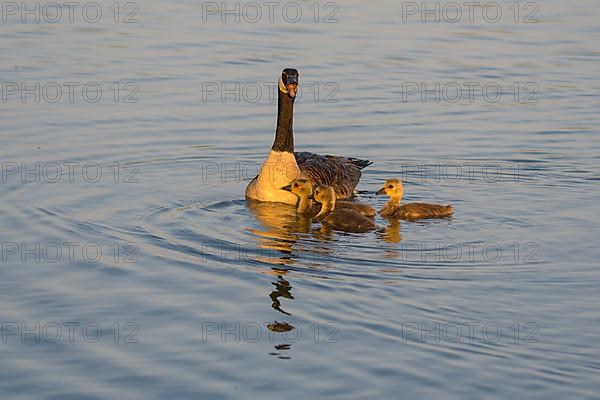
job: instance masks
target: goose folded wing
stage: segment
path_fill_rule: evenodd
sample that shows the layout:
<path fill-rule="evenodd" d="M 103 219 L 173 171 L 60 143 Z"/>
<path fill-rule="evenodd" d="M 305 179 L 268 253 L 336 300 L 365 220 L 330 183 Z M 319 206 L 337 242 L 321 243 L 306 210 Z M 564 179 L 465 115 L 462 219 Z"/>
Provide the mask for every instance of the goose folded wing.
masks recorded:
<path fill-rule="evenodd" d="M 323 155 L 307 152 L 296 152 L 295 157 L 302 174 L 305 177 L 312 181 L 313 185 L 327 185 L 333 187 L 337 198 L 342 199 L 349 198 L 354 195 L 354 191 L 362 175 L 361 170 L 373 162 L 354 158 L 327 155 Z"/>

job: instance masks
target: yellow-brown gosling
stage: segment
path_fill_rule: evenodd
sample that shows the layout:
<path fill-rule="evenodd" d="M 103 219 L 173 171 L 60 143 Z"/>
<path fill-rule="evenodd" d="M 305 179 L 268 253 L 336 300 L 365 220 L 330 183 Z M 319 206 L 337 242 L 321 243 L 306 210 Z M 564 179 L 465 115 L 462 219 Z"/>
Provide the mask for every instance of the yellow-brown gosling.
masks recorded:
<path fill-rule="evenodd" d="M 315 217 L 315 219 L 334 229 L 350 232 L 364 232 L 375 229 L 377 227 L 374 221 L 353 209 L 336 208 L 336 195 L 334 189 L 329 186 L 318 186 L 314 192 L 314 199 L 321 204 L 321 210 Z"/>
<path fill-rule="evenodd" d="M 313 187 L 309 179 L 299 178 L 294 180 L 291 184 L 282 188 L 283 190 L 290 191 L 298 197 L 297 208 L 298 214 L 307 215 L 314 217 L 319 213 L 321 206 L 311 201 L 313 197 Z M 345 201 L 336 200 L 336 209 L 351 209 L 369 218 L 374 218 L 376 214 L 376 210 L 369 205 Z"/>
<path fill-rule="evenodd" d="M 387 194 L 391 199 L 384 205 L 380 211 L 380 215 L 385 218 L 394 218 L 410 220 L 447 217 L 453 214 L 453 207 L 450 205 L 439 205 L 423 203 L 412 203 L 401 205 L 400 202 L 403 195 L 403 186 L 400 180 L 396 179 L 388 179 L 383 186 L 377 193 L 377 195 Z"/>

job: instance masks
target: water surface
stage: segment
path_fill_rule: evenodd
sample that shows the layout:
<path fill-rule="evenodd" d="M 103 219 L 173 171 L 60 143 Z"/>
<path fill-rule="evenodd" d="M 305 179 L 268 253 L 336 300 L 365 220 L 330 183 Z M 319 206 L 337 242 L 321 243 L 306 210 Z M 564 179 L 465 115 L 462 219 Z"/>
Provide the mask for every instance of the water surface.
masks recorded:
<path fill-rule="evenodd" d="M 253 24 L 254 12 L 224 20 L 204 3 L 146 1 L 121 12 L 116 24 L 110 2 L 101 2 L 102 20 L 92 24 L 76 13 L 74 22 L 23 22 L 11 14 L 0 26 L 0 77 L 4 84 L 0 116 L 2 179 L 0 194 L 2 261 L 0 268 L 0 321 L 2 325 L 0 397 L 14 399 L 291 398 L 323 396 L 348 399 L 408 397 L 453 398 L 598 398 L 598 329 L 598 195 L 600 143 L 599 9 L 595 1 L 538 2 L 537 23 L 523 23 L 530 10 L 522 3 L 517 24 L 508 1 L 499 2 L 504 14 L 496 24 L 476 13 L 474 22 L 420 22 L 420 13 L 403 20 L 402 2 L 384 1 L 375 5 L 353 0 L 330 7 L 321 2 L 316 23 L 311 2 L 299 2 L 304 17 L 294 24 L 277 9 L 273 23 L 265 15 Z M 281 68 L 298 67 L 303 91 L 295 106 L 296 149 L 371 159 L 359 186 L 359 200 L 380 207 L 385 200 L 373 195 L 387 177 L 404 178 L 406 200 L 454 204 L 455 216 L 448 220 L 392 223 L 378 218 L 379 230 L 365 234 L 335 233 L 297 219 L 289 206 L 247 204 L 242 193 L 272 144 L 277 106 L 271 91 Z M 77 84 L 72 102 L 66 91 L 56 103 L 52 85 Z M 23 82 L 30 89 L 40 82 L 39 101 L 19 90 Z M 472 98 L 452 91 L 476 83 Z M 501 99 L 481 91 L 500 87 Z M 102 88 L 102 97 L 92 103 L 96 87 Z M 133 11 L 138 23 L 122 22 Z M 421 98 L 421 84 L 432 91 Z M 80 89 L 92 84 L 88 98 Z"/>

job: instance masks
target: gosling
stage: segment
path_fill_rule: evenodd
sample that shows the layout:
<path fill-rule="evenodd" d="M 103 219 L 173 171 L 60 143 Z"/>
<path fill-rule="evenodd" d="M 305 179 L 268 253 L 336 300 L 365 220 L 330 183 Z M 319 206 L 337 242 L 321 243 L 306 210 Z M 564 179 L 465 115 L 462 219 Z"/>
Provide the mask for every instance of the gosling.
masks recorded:
<path fill-rule="evenodd" d="M 384 205 L 380 211 L 380 215 L 385 218 L 395 218 L 407 220 L 411 220 L 437 218 L 447 217 L 453 215 L 453 207 L 450 205 L 439 205 L 423 203 L 412 203 L 400 205 L 400 202 L 403 195 L 403 186 L 400 180 L 396 179 L 388 179 L 383 186 L 376 194 L 379 195 L 387 194 L 391 199 Z"/>
<path fill-rule="evenodd" d="M 314 217 L 319 213 L 321 206 L 311 201 L 313 198 L 313 186 L 309 180 L 301 178 L 296 178 L 291 184 L 284 187 L 282 189 L 293 193 L 298 197 L 297 208 L 298 214 Z M 374 218 L 376 214 L 376 210 L 372 206 L 346 201 L 336 201 L 335 205 L 337 209 L 351 209 L 365 216 L 365 217 Z"/>
<path fill-rule="evenodd" d="M 315 217 L 315 219 L 334 229 L 349 232 L 366 232 L 377 228 L 374 221 L 351 208 L 336 208 L 336 197 L 334 189 L 329 186 L 318 186 L 314 192 L 314 199 L 321 204 L 321 210 Z"/>

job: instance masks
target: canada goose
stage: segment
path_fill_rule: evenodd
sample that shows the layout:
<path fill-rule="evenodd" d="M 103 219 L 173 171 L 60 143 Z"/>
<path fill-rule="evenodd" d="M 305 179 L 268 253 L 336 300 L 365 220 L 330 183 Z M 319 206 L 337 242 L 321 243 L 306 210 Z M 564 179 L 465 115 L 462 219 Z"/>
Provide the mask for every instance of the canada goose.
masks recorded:
<path fill-rule="evenodd" d="M 271 151 L 261 167 L 257 176 L 248 184 L 245 194 L 247 199 L 269 202 L 278 202 L 290 204 L 296 204 L 297 200 L 296 195 L 280 189 L 296 178 L 304 177 L 316 185 L 328 185 L 333 187 L 338 198 L 345 199 L 353 196 L 355 188 L 361 177 L 361 170 L 372 163 L 367 160 L 326 155 L 320 155 L 308 152 L 294 152 L 293 119 L 293 108 L 298 86 L 298 70 L 286 67 L 282 72 L 278 87 L 278 107 L 277 126 L 275 138 Z"/>
<path fill-rule="evenodd" d="M 376 225 L 374 221 L 366 217 L 353 209 L 336 208 L 336 196 L 335 192 L 331 186 L 318 186 L 314 192 L 314 197 L 317 202 L 321 203 L 321 210 L 314 218 L 326 225 L 330 226 L 334 229 L 351 232 L 364 232 L 375 229 Z"/>
<path fill-rule="evenodd" d="M 311 217 L 315 217 L 321 209 L 320 205 L 312 202 L 313 196 L 313 186 L 309 180 L 302 178 L 294 179 L 291 184 L 284 187 L 282 189 L 293 193 L 298 196 L 297 205 L 297 210 L 298 214 L 310 215 Z M 374 208 L 368 205 L 346 201 L 336 201 L 335 205 L 337 209 L 352 209 L 367 217 L 373 218 L 377 214 Z"/>
<path fill-rule="evenodd" d="M 385 218 L 396 218 L 410 220 L 447 217 L 453 214 L 453 207 L 450 205 L 439 205 L 423 203 L 412 203 L 400 205 L 400 201 L 403 195 L 403 186 L 400 180 L 396 179 L 388 179 L 383 186 L 376 194 L 379 195 L 387 194 L 391 199 L 384 205 L 380 211 L 380 215 Z"/>

